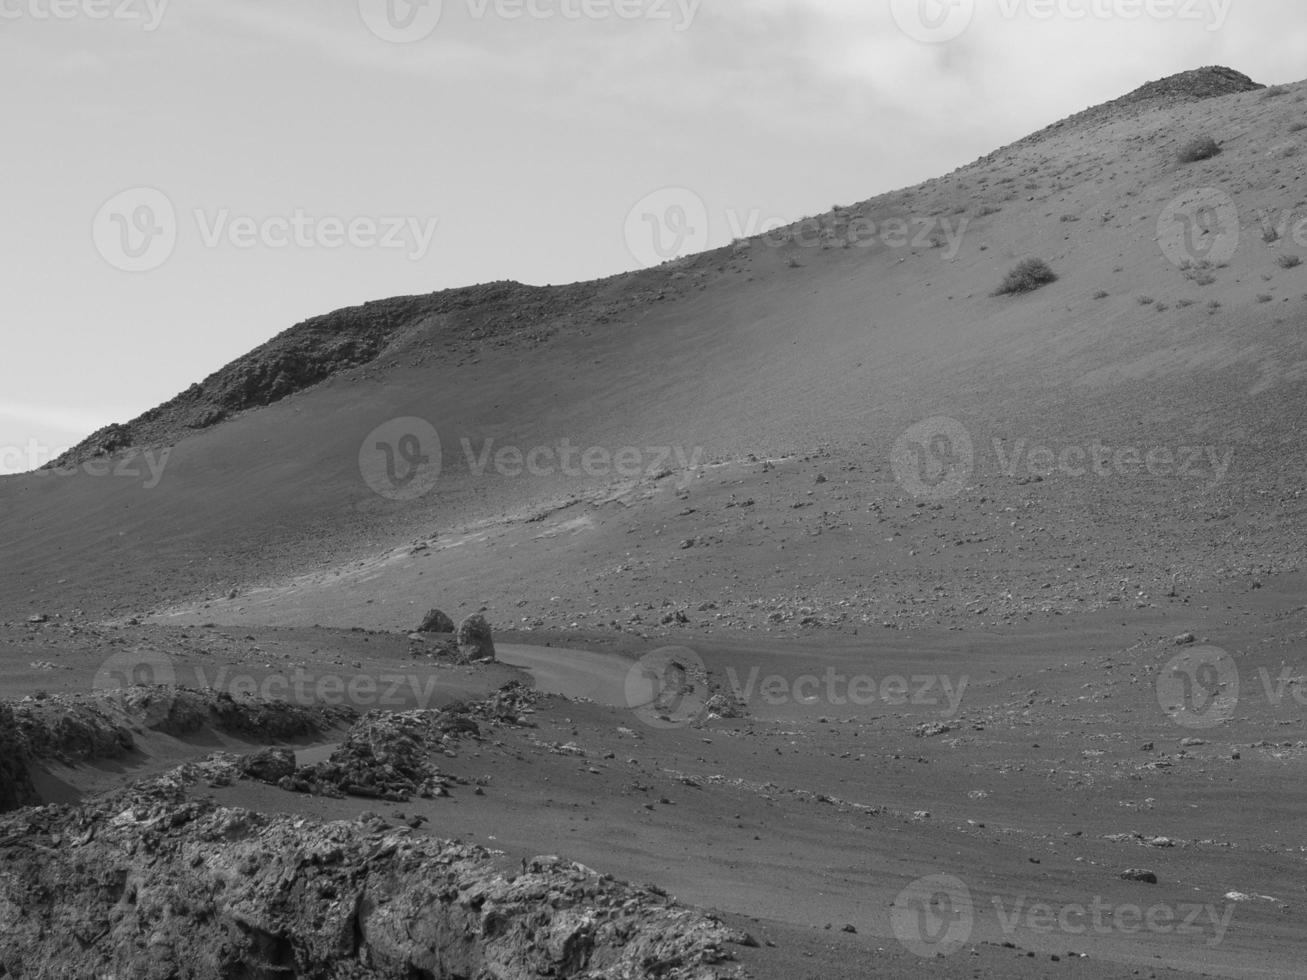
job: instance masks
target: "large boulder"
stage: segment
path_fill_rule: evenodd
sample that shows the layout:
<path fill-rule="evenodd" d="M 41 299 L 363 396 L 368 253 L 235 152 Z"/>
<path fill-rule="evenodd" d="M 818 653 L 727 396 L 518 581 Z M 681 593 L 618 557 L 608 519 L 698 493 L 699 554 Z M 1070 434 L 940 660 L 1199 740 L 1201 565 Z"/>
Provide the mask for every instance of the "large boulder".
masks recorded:
<path fill-rule="evenodd" d="M 482 615 L 475 614 L 465 619 L 458 628 L 457 639 L 460 654 L 468 660 L 495 659 L 495 649 L 490 626 Z"/>
<path fill-rule="evenodd" d="M 432 609 L 427 614 L 417 631 L 421 633 L 454 633 L 456 628 L 454 623 L 450 617 L 439 609 Z"/>

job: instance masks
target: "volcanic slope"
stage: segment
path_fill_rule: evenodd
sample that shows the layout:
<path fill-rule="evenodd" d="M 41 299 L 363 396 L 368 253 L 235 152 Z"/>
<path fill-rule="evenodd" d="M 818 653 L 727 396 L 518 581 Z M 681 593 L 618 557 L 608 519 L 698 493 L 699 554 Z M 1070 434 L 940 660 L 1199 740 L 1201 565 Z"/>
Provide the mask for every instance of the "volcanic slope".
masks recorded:
<path fill-rule="evenodd" d="M 649 620 L 647 604 L 716 605 L 719 625 L 766 628 L 774 621 L 930 623 L 999 621 L 1058 614 L 1295 568 L 1302 553 L 1303 376 L 1307 371 L 1307 265 L 1292 264 L 1304 247 L 1304 85 L 1210 94 L 1253 85 L 1224 70 L 1204 70 L 1147 86 L 1137 95 L 1067 120 L 945 177 L 838 210 L 772 235 L 598 283 L 549 290 L 503 284 L 364 307 L 291 331 L 272 346 L 351 352 L 316 384 L 277 398 L 250 361 L 219 372 L 214 403 L 169 409 L 134 427 L 148 452 L 171 451 L 156 486 L 141 455 L 98 460 L 114 476 L 35 474 L 0 480 L 7 559 L 0 573 L 0 613 L 13 616 L 43 609 L 127 615 L 238 594 L 206 616 L 239 616 L 241 594 L 260 586 L 299 596 L 309 575 L 326 625 L 406 623 L 439 578 L 444 602 L 532 624 Z M 431 493 L 406 503 L 377 495 L 360 476 L 359 453 L 376 426 L 408 415 L 431 421 L 443 442 L 443 468 Z M 915 423 L 943 417 L 962 426 L 974 450 L 956 495 L 916 496 L 890 465 L 896 439 Z M 1058 281 L 1027 295 L 993 296 L 1007 271 L 1031 256 L 1047 261 Z M 598 466 L 546 455 L 526 474 L 497 452 L 567 445 L 599 449 Z M 1181 164 L 1180 149 L 1203 135 L 1221 144 L 1215 158 Z M 292 622 L 299 599 L 279 606 L 268 592 L 257 616 Z M 1228 196 L 1232 212 L 1186 207 L 1196 193 Z M 1188 240 L 1186 216 L 1227 222 Z M 249 404 L 198 431 L 195 416 Z M 365 333 L 378 352 L 350 367 Z"/>

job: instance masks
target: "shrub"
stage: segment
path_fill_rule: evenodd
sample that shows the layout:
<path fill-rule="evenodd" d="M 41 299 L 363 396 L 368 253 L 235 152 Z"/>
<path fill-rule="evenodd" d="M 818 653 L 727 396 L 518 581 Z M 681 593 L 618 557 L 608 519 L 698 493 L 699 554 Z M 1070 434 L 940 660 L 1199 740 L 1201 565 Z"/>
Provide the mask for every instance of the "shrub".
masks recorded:
<path fill-rule="evenodd" d="M 1036 290 L 1057 280 L 1057 276 L 1044 260 L 1032 258 L 1023 261 L 1008 273 L 994 295 L 998 296 L 1023 294 Z"/>
<path fill-rule="evenodd" d="M 1213 158 L 1221 152 L 1219 144 L 1210 135 L 1193 139 L 1182 147 L 1179 153 L 1179 159 L 1181 163 L 1193 163 Z"/>
<path fill-rule="evenodd" d="M 1257 298 L 1257 302 L 1262 304 L 1269 303 L 1273 301 L 1273 297 L 1269 294 L 1260 294 Z"/>
<path fill-rule="evenodd" d="M 1155 298 L 1145 295 L 1138 297 L 1137 301 L 1141 305 L 1151 305 L 1157 302 Z"/>
<path fill-rule="evenodd" d="M 1263 91 L 1261 98 L 1265 100 L 1284 96 L 1289 94 L 1289 88 L 1285 85 L 1275 85 L 1269 87 Z"/>
<path fill-rule="evenodd" d="M 1282 254 L 1277 260 L 1279 265 L 1285 269 L 1291 269 L 1301 265 L 1302 261 L 1301 256 L 1294 254 Z"/>
<path fill-rule="evenodd" d="M 1095 293 L 1093 299 L 1098 300 L 1108 298 L 1110 294 L 1104 290 L 1100 290 Z"/>

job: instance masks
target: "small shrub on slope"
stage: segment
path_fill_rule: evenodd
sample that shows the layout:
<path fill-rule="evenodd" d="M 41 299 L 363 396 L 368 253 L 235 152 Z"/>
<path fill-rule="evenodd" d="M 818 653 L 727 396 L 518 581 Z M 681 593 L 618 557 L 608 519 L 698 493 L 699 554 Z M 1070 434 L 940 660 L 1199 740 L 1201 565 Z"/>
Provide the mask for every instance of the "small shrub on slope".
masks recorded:
<path fill-rule="evenodd" d="M 1202 161 L 1213 158 L 1221 152 L 1220 148 L 1214 138 L 1208 136 L 1197 138 L 1186 144 L 1179 152 L 1179 161 L 1184 164 Z"/>
<path fill-rule="evenodd" d="M 1024 294 L 1035 290 L 1056 281 L 1058 277 L 1042 259 L 1032 259 L 1023 261 L 1007 275 L 995 293 L 995 296 Z"/>

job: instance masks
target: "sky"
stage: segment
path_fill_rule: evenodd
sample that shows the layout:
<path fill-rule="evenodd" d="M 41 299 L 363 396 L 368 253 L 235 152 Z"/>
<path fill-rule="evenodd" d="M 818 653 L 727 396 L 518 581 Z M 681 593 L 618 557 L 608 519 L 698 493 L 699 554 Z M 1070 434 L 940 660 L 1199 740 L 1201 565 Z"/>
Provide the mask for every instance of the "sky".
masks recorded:
<path fill-rule="evenodd" d="M 948 172 L 1061 118 L 1175 72 L 1222 63 L 1267 84 L 1301 80 L 1307 41 L 1307 6 L 1300 0 L 0 0 L 0 128 L 7 146 L 0 192 L 0 307 L 5 343 L 0 366 L 0 473 L 34 469 L 104 424 L 130 420 L 302 319 L 368 300 L 503 279 L 556 285 L 635 269 Z"/>

